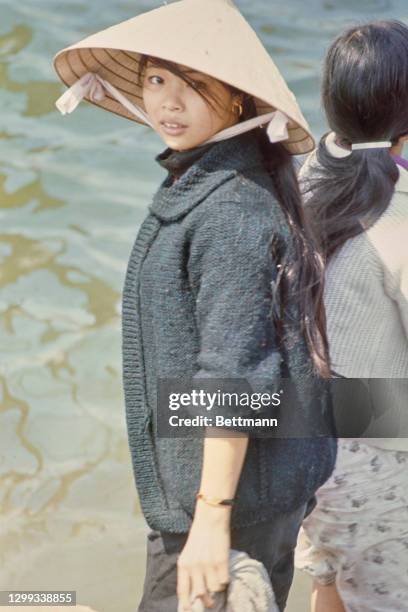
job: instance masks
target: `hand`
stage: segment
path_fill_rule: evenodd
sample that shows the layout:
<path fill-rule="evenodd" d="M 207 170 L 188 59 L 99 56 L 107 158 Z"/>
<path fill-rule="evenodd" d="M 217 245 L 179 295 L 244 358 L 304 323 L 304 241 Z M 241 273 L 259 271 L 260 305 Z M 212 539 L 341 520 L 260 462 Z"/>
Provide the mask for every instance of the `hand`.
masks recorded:
<path fill-rule="evenodd" d="M 230 532 L 229 524 L 230 514 L 230 508 L 222 506 L 216 507 L 210 506 L 199 500 L 193 522 L 185 545 L 178 559 L 177 566 L 177 594 L 183 608 L 186 612 L 191 610 L 191 601 L 197 597 L 201 598 L 205 607 L 209 608 L 213 607 L 214 603 L 209 593 L 223 591 L 229 582 L 229 566 Z"/>

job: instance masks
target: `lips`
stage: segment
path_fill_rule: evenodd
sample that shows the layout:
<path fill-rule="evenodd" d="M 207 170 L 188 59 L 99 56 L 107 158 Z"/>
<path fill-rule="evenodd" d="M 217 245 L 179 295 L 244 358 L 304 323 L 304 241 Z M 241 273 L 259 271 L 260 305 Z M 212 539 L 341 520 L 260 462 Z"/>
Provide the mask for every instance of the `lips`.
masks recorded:
<path fill-rule="evenodd" d="M 164 127 L 177 129 L 179 128 L 183 128 L 188 127 L 182 123 L 176 123 L 172 121 L 161 121 L 161 123 Z"/>
<path fill-rule="evenodd" d="M 164 126 L 170 128 L 178 129 L 179 128 L 184 128 L 188 127 L 186 125 L 179 122 L 173 121 L 166 121 L 164 120 L 159 123 Z"/>
<path fill-rule="evenodd" d="M 186 125 L 179 122 L 171 121 L 161 121 L 160 123 L 162 127 L 162 130 L 168 135 L 175 136 L 180 135 L 185 132 L 186 128 L 187 129 Z"/>

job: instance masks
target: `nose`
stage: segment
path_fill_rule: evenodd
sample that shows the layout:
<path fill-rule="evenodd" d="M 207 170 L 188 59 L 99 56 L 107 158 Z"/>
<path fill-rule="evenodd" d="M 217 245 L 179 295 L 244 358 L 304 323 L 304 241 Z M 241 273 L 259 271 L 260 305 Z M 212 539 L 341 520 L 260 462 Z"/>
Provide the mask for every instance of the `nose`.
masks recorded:
<path fill-rule="evenodd" d="M 175 101 L 168 100 L 163 103 L 163 108 L 164 110 L 175 111 L 180 111 L 181 109 L 181 105 Z"/>
<path fill-rule="evenodd" d="M 183 110 L 184 106 L 183 98 L 182 93 L 182 88 L 177 84 L 173 84 L 166 87 L 163 98 L 162 103 L 162 108 L 166 110 L 173 111 L 179 111 Z"/>

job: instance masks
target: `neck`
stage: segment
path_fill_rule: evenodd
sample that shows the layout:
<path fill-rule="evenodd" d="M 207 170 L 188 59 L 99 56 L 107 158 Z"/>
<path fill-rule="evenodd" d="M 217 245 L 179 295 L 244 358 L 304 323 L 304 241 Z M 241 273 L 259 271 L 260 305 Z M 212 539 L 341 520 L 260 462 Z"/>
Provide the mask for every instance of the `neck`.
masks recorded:
<path fill-rule="evenodd" d="M 208 144 L 206 145 L 201 145 L 190 149 L 179 151 L 169 148 L 168 148 L 156 157 L 156 161 L 164 168 L 167 170 L 170 175 L 176 179 L 178 178 L 205 154 L 214 144 Z"/>
<path fill-rule="evenodd" d="M 390 154 L 396 156 L 401 156 L 403 151 L 403 147 L 404 143 L 402 141 L 401 143 L 397 143 L 397 144 L 390 148 Z"/>

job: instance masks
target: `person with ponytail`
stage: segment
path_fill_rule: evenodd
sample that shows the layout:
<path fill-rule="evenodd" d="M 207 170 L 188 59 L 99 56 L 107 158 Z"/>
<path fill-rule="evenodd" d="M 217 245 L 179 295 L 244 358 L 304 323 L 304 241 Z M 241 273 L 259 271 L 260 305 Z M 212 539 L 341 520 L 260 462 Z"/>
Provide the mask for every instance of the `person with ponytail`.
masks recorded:
<path fill-rule="evenodd" d="M 404 143 L 408 138 L 408 26 L 398 21 L 378 21 L 346 30 L 331 44 L 325 60 L 322 91 L 323 106 L 331 132 L 322 137 L 317 151 L 310 155 L 301 171 L 301 181 L 306 215 L 314 231 L 326 269 L 324 296 L 330 357 L 333 376 L 363 379 L 372 404 L 372 417 L 361 437 L 340 439 L 336 467 L 331 477 L 318 491 L 316 508 L 303 522 L 296 553 L 296 565 L 314 577 L 312 612 L 394 612 L 407 610 L 408 576 L 408 368 L 408 162 L 401 156 Z M 341 408 L 352 413 L 355 408 L 352 403 Z"/>
<path fill-rule="evenodd" d="M 306 230 L 292 155 L 312 150 L 314 141 L 292 93 L 250 26 L 230 0 L 180 0 L 106 29 L 57 54 L 53 65 L 69 88 L 56 103 L 63 114 L 71 112 L 84 96 L 94 104 L 152 128 L 167 146 L 155 160 L 167 171 L 136 237 L 127 267 L 122 304 L 123 376 L 129 444 L 141 509 L 149 526 L 145 584 L 139 612 L 173 612 L 210 607 L 212 603 L 235 612 L 283 611 L 293 575 L 293 554 L 301 522 L 314 503 L 314 492 L 328 478 L 334 466 L 337 443 L 331 434 L 328 354 L 322 293 L 322 263 Z M 248 403 L 219 404 L 212 412 L 202 406 L 209 422 L 203 436 L 189 428 L 185 436 L 167 429 L 163 435 L 159 425 L 170 423 L 169 400 L 180 394 L 181 381 L 222 386 L 268 392 L 280 396 L 284 377 L 292 381 L 292 397 L 299 409 L 295 415 L 305 428 L 272 436 L 271 417 L 288 414 L 289 405 L 278 410 L 270 401 L 253 409 Z M 229 559 L 230 547 L 253 558 L 239 563 L 244 574 L 236 582 L 240 594 L 236 596 Z M 226 422 L 216 430 L 211 418 L 214 412 Z M 255 580 L 262 564 L 266 580 Z"/>

